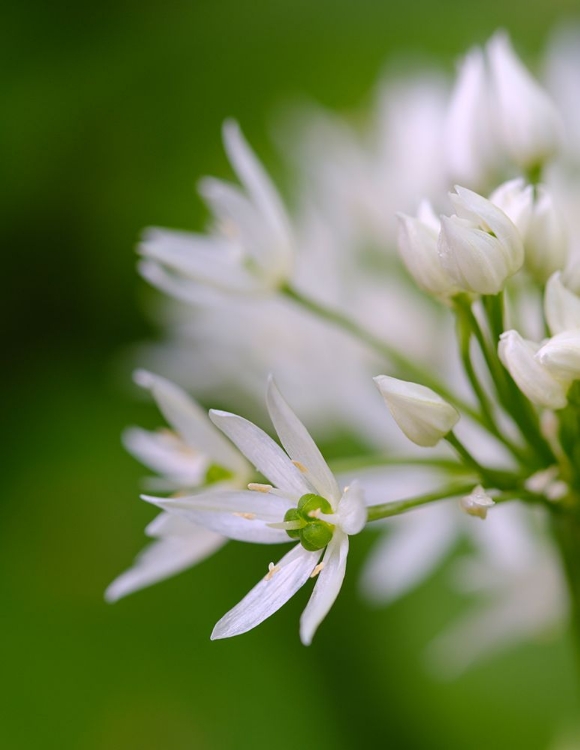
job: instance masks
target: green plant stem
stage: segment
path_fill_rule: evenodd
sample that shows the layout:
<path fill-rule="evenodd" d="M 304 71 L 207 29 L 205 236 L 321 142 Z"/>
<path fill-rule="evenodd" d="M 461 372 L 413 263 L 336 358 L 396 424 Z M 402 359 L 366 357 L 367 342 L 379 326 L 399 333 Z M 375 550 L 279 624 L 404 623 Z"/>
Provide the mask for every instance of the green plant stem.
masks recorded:
<path fill-rule="evenodd" d="M 553 513 L 552 518 L 552 527 L 560 552 L 566 574 L 571 601 L 571 623 L 578 668 L 580 669 L 580 514 L 576 506 L 573 512 L 563 513 Z"/>
<path fill-rule="evenodd" d="M 436 491 L 411 498 L 377 505 L 369 506 L 367 519 L 369 522 L 379 520 L 397 515 L 413 509 L 439 500 L 468 495 L 473 489 L 473 483 L 466 484 L 449 485 Z"/>
<path fill-rule="evenodd" d="M 473 483 L 451 484 L 438 490 L 411 498 L 377 505 L 369 506 L 367 520 L 370 522 L 398 515 L 436 501 L 470 495 L 474 488 Z M 534 502 L 545 502 L 544 498 L 522 489 L 499 493 L 492 498 L 496 504 L 513 500 L 523 499 Z"/>
<path fill-rule="evenodd" d="M 304 295 L 293 287 L 287 285 L 280 289 L 281 293 L 303 308 L 323 319 L 334 324 L 353 335 L 356 339 L 363 342 L 390 362 L 396 369 L 398 374 L 416 381 L 431 388 L 444 398 L 452 403 L 478 423 L 483 424 L 481 416 L 468 404 L 460 400 L 442 384 L 389 344 L 360 325 L 354 320 L 337 310 L 331 309 L 313 299 Z"/>
<path fill-rule="evenodd" d="M 472 468 L 474 472 L 478 474 L 484 484 L 488 486 L 504 490 L 512 490 L 517 486 L 520 480 L 518 477 L 511 473 L 486 468 L 480 464 L 460 441 L 453 432 L 449 432 L 444 438 L 456 451 L 466 464 Z"/>
<path fill-rule="evenodd" d="M 471 356 L 471 341 L 473 333 L 469 321 L 466 317 L 462 307 L 456 306 L 455 310 L 457 323 L 457 336 L 459 344 L 461 361 L 473 391 L 480 404 L 482 419 L 485 423 L 488 431 L 509 450 L 519 463 L 523 465 L 527 464 L 527 457 L 520 448 L 511 441 L 498 429 L 488 397 L 480 382 L 474 367 Z"/>

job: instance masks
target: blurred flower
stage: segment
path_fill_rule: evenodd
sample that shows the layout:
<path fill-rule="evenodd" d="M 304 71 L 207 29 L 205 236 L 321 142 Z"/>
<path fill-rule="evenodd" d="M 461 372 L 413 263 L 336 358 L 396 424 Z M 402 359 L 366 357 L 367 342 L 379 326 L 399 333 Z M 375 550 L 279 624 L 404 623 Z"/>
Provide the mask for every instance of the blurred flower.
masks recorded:
<path fill-rule="evenodd" d="M 215 490 L 246 485 L 252 474 L 252 468 L 211 423 L 206 414 L 184 391 L 166 379 L 140 369 L 135 374 L 136 382 L 151 392 L 160 410 L 174 431 L 151 432 L 138 428 L 131 428 L 124 433 L 124 441 L 127 448 L 138 459 L 162 475 L 158 480 L 149 482 L 149 486 L 161 490 L 189 490 L 203 486 Z M 169 577 L 203 560 L 225 544 L 226 537 L 196 525 L 183 518 L 163 513 L 147 526 L 146 534 L 156 540 L 137 557 L 133 566 L 113 581 L 107 589 L 105 596 L 108 601 L 115 601 L 128 594 Z"/>
<path fill-rule="evenodd" d="M 495 503 L 489 494 L 487 494 L 481 485 L 477 485 L 470 494 L 461 498 L 460 503 L 461 508 L 469 515 L 478 517 L 485 521 L 489 508 L 493 507 Z"/>
<path fill-rule="evenodd" d="M 200 190 L 213 212 L 216 224 L 215 228 L 208 236 L 160 229 L 151 229 L 146 232 L 140 251 L 144 257 L 157 262 L 179 276 L 233 292 L 249 293 L 276 289 L 288 279 L 292 268 L 293 242 L 289 219 L 274 186 L 244 139 L 237 123 L 228 120 L 224 126 L 223 134 L 225 147 L 231 162 L 246 191 L 214 178 L 207 178 L 200 183 Z"/>

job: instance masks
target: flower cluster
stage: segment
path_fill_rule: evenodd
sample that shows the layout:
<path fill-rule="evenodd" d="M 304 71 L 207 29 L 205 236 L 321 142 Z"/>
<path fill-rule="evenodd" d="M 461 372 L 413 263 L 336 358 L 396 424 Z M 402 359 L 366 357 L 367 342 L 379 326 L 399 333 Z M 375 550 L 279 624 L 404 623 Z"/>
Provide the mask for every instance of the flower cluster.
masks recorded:
<path fill-rule="evenodd" d="M 580 245 L 579 215 L 570 196 L 580 195 L 579 115 L 569 91 L 580 93 L 580 74 L 569 45 L 556 41 L 550 53 L 548 90 L 536 80 L 516 55 L 506 34 L 498 32 L 485 47 L 466 54 L 451 90 L 441 76 L 386 81 L 381 89 L 374 124 L 365 138 L 326 113 L 312 113 L 295 124 L 294 164 L 298 166 L 299 196 L 292 216 L 235 123 L 224 124 L 224 145 L 242 187 L 207 178 L 200 186 L 214 219 L 206 235 L 150 228 L 140 246 L 142 275 L 174 300 L 167 308 L 167 342 L 143 351 L 146 363 L 207 398 L 252 406 L 258 422 L 264 417 L 255 396 L 266 390 L 266 408 L 282 447 L 258 426 L 233 413 L 211 410 L 208 417 L 182 389 L 164 378 L 139 370 L 137 382 L 150 391 L 173 431 L 128 430 L 124 442 L 135 456 L 160 474 L 149 486 L 169 496 L 143 496 L 163 511 L 146 530 L 156 541 L 106 591 L 110 601 L 201 561 L 231 539 L 260 544 L 292 543 L 292 549 L 265 570 L 263 579 L 215 626 L 212 639 L 248 632 L 279 608 L 310 578 L 317 579 L 300 625 L 301 640 L 307 645 L 337 596 L 345 574 L 349 540 L 369 523 L 390 519 L 362 574 L 362 591 L 375 600 L 393 600 L 422 579 L 463 534 L 472 538 L 475 558 L 464 563 L 465 579 L 488 593 L 492 607 L 476 621 L 457 626 L 434 642 L 431 656 L 458 670 L 502 644 L 552 626 L 566 611 L 566 595 L 553 539 L 568 554 L 559 527 L 580 524 L 580 267 L 573 258 Z M 322 442 L 331 434 L 354 433 L 368 451 L 330 466 L 275 384 L 272 371 Z"/>

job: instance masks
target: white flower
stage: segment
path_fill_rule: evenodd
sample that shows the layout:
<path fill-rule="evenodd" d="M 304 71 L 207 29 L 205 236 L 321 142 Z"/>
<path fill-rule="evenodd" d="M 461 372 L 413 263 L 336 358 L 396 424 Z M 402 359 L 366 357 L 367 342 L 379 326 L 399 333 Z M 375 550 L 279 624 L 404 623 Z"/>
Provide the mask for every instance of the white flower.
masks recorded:
<path fill-rule="evenodd" d="M 208 236 L 155 228 L 148 230 L 140 247 L 141 255 L 166 267 L 175 276 L 229 291 L 247 293 L 276 289 L 288 279 L 291 273 L 293 256 L 293 240 L 289 220 L 275 187 L 246 142 L 236 122 L 226 121 L 223 131 L 224 143 L 230 160 L 245 190 L 217 179 L 207 178 L 201 182 L 200 190 L 213 212 L 216 226 Z M 152 266 L 144 266 L 147 272 Z"/>
<path fill-rule="evenodd" d="M 123 436 L 126 447 L 139 460 L 162 475 L 159 479 L 150 481 L 148 485 L 163 490 L 190 490 L 204 485 L 216 489 L 245 486 L 252 475 L 252 468 L 211 423 L 206 414 L 184 391 L 166 379 L 142 370 L 135 372 L 135 379 L 138 384 L 150 390 L 160 410 L 173 430 L 155 432 L 134 428 L 127 430 Z M 146 534 L 156 540 L 141 552 L 131 567 L 112 582 L 105 593 L 106 600 L 113 602 L 128 594 L 173 575 L 205 559 L 224 545 L 228 538 L 196 525 L 181 517 L 162 513 L 147 526 Z"/>
<path fill-rule="evenodd" d="M 212 634 L 212 640 L 242 634 L 255 627 L 281 607 L 311 577 L 318 577 L 311 598 L 301 618 L 300 636 L 304 645 L 310 643 L 317 628 L 328 612 L 337 596 L 344 578 L 350 535 L 361 531 L 366 521 L 366 510 L 360 488 L 354 482 L 341 493 L 335 479 L 311 437 L 281 395 L 274 381 L 270 378 L 267 394 L 267 405 L 274 426 L 286 453 L 262 430 L 250 422 L 234 414 L 218 411 L 210 411 L 211 419 L 238 447 L 272 484 L 250 484 L 248 491 L 228 491 L 200 494 L 189 497 L 164 499 L 144 497 L 149 501 L 171 512 L 176 513 L 195 523 L 234 539 L 259 543 L 284 543 L 299 538 L 300 542 L 276 564 L 270 564 L 269 571 L 247 596 L 217 623 Z"/>
<path fill-rule="evenodd" d="M 498 156 L 492 125 L 493 109 L 490 97 L 490 86 L 483 53 L 480 49 L 476 48 L 468 52 L 460 64 L 456 81 L 448 108 L 444 143 L 448 170 L 452 180 L 472 186 L 485 185 L 490 175 L 497 166 Z"/>
<path fill-rule="evenodd" d="M 460 507 L 469 515 L 478 517 L 483 520 L 486 519 L 489 508 L 493 507 L 495 503 L 491 496 L 487 494 L 482 486 L 478 485 L 474 489 L 470 495 L 465 496 L 460 499 Z"/>
<path fill-rule="evenodd" d="M 552 334 L 555 335 L 568 330 L 580 328 L 580 298 L 565 282 L 567 277 L 558 271 L 551 276 L 547 283 L 544 298 L 544 311 L 548 325 Z"/>
<path fill-rule="evenodd" d="M 555 410 L 563 408 L 567 405 L 567 392 L 570 385 L 570 380 L 555 376 L 552 372 L 537 359 L 536 355 L 541 345 L 532 341 L 524 339 L 514 330 L 504 332 L 501 336 L 498 349 L 500 359 L 524 395 L 536 405 Z"/>
<path fill-rule="evenodd" d="M 525 266 L 536 279 L 543 283 L 556 271 L 564 266 L 567 254 L 567 245 L 562 218 L 556 208 L 552 196 L 544 185 L 531 186 L 520 177 L 500 185 L 490 196 L 490 201 L 502 209 L 518 229 L 523 240 L 525 252 Z"/>
<path fill-rule="evenodd" d="M 565 379 L 576 380 L 580 378 L 580 328 L 563 331 L 554 336 L 544 343 L 535 355 L 537 360 L 551 372 L 554 376 Z"/>
<path fill-rule="evenodd" d="M 395 420 L 406 436 L 413 442 L 423 447 L 431 447 L 435 445 L 451 431 L 460 417 L 458 411 L 432 390 L 422 385 L 384 375 L 373 378 Z"/>
<path fill-rule="evenodd" d="M 437 241 L 440 229 L 440 223 L 428 201 L 423 201 L 420 206 L 416 218 L 399 212 L 398 247 L 400 256 L 407 269 L 419 287 L 428 293 L 438 297 L 451 297 L 459 291 L 442 264 L 439 255 Z"/>
<path fill-rule="evenodd" d="M 500 142 L 512 161 L 524 169 L 533 169 L 540 166 L 556 152 L 560 144 L 562 126 L 558 112 L 548 96 L 530 74 L 514 52 L 507 34 L 498 32 L 488 43 L 486 48 L 490 71 L 490 81 L 492 89 L 494 118 L 498 130 L 497 135 Z"/>
<path fill-rule="evenodd" d="M 524 250 L 520 235 L 513 223 L 503 211 L 485 198 L 465 188 L 456 187 L 456 193 L 449 195 L 458 214 L 450 217 L 441 216 L 441 232 L 439 238 L 439 252 L 443 265 L 458 287 L 466 291 L 482 294 L 497 294 L 502 290 L 507 279 L 519 270 L 524 261 Z"/>

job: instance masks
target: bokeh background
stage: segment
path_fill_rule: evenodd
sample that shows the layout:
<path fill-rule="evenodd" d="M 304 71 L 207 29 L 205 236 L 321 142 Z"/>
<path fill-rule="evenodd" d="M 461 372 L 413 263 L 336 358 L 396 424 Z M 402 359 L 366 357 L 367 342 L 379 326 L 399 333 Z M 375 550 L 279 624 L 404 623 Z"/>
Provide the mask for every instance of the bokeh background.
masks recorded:
<path fill-rule="evenodd" d="M 356 540 L 343 593 L 310 649 L 298 644 L 297 622 L 308 593 L 303 591 L 258 630 L 231 641 L 209 643 L 213 623 L 242 596 L 264 571 L 264 549 L 229 544 L 219 555 L 183 575 L 110 606 L 103 602 L 103 588 L 130 563 L 144 541 L 142 530 L 154 511 L 137 499 L 143 469 L 121 449 L 119 435 L 126 424 L 159 425 L 154 406 L 137 398 L 129 386 L 128 352 L 134 342 L 158 336 L 146 313 L 155 295 L 136 276 L 134 246 L 141 227 L 150 224 L 199 229 L 204 217 L 194 186 L 200 175 L 231 176 L 219 140 L 223 118 L 233 114 L 275 175 L 282 172 L 269 132 L 273 116 L 290 101 L 312 99 L 334 109 L 350 110 L 364 103 L 384 65 L 396 56 L 418 53 L 452 71 L 455 58 L 474 42 L 483 42 L 499 25 L 509 29 L 520 52 L 531 62 L 542 51 L 548 29 L 572 16 L 576 0 L 488 0 L 484 2 L 413 0 L 401 4 L 366 0 L 203 0 L 79 3 L 23 1 L 13 3 L 2 25 L 1 145 L 3 254 L 2 331 L 4 417 L 3 490 L 0 511 L 0 746 L 11 749 L 154 750 L 381 746 L 403 749 L 579 748 L 568 736 L 578 707 L 572 649 L 565 633 L 534 646 L 522 646 L 451 683 L 439 682 L 424 669 L 424 650 L 430 639 L 466 604 L 448 591 L 445 570 L 388 610 L 370 609 L 357 598 L 356 575 L 373 533 Z"/>

